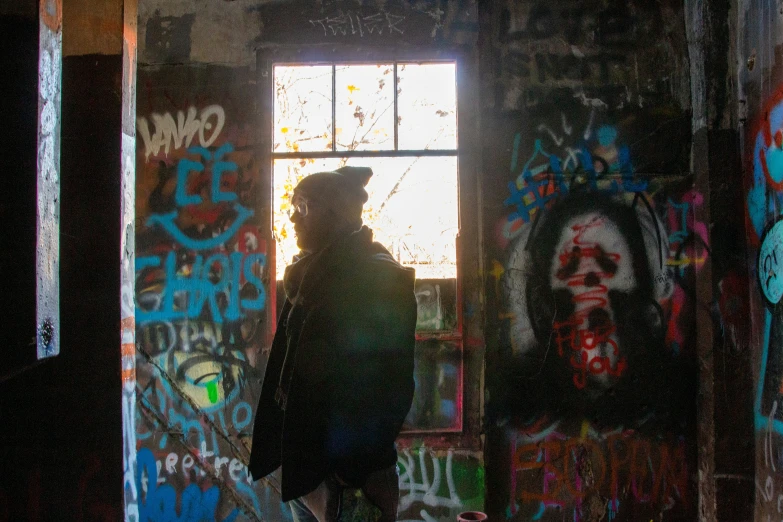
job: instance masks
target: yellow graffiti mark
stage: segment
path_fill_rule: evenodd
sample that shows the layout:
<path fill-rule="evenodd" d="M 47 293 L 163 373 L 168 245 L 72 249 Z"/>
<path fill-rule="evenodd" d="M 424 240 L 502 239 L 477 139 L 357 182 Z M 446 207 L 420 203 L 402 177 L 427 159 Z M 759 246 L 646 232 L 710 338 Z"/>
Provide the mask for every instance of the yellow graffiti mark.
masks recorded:
<path fill-rule="evenodd" d="M 689 257 L 677 259 L 670 259 L 666 261 L 667 266 L 672 266 L 677 267 L 684 266 L 692 264 L 702 265 L 706 261 L 707 257 L 706 255 L 694 259 Z"/>
<path fill-rule="evenodd" d="M 496 260 L 492 260 L 492 270 L 488 273 L 493 276 L 495 280 L 495 291 L 496 295 L 499 294 L 499 283 L 501 278 L 505 272 L 503 266 Z"/>
<path fill-rule="evenodd" d="M 585 439 L 587 437 L 590 426 L 589 421 L 585 420 L 583 420 L 580 432 L 580 437 L 581 439 Z"/>
<path fill-rule="evenodd" d="M 501 278 L 505 271 L 503 267 L 497 260 L 492 260 L 492 269 L 489 273 L 497 280 Z"/>

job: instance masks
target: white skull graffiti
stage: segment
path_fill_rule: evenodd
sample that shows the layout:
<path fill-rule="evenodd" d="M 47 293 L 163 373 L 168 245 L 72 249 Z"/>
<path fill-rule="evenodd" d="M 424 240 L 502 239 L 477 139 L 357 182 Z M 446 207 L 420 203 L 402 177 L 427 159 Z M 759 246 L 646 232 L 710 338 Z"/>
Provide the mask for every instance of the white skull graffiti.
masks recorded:
<path fill-rule="evenodd" d="M 562 290 L 569 292 L 574 308 L 568 319 L 554 326 L 557 347 L 561 356 L 570 362 L 574 369 L 574 383 L 581 389 L 590 381 L 601 386 L 609 386 L 623 373 L 626 364 L 616 327 L 609 295 L 610 291 L 631 292 L 637 285 L 632 263 L 631 249 L 616 224 L 597 212 L 590 212 L 572 217 L 561 231 L 555 252 L 556 256 L 550 267 L 550 283 L 553 291 Z"/>

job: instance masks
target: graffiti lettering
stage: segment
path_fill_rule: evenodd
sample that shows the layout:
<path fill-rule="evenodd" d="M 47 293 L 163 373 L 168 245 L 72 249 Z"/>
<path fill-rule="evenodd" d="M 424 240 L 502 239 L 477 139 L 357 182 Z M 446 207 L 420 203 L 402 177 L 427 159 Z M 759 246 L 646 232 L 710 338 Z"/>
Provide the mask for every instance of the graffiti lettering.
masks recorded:
<path fill-rule="evenodd" d="M 229 134 L 241 143 L 255 142 L 243 121 L 230 128 L 222 105 L 206 103 L 179 111 L 159 112 L 137 120 L 137 175 L 139 186 L 147 187 L 146 200 L 136 199 L 141 225 L 137 239 L 139 254 L 130 265 L 130 278 L 136 282 L 127 302 L 136 319 L 137 364 L 135 440 L 141 448 L 134 469 L 138 494 L 138 508 L 140 521 L 274 520 L 290 520 L 291 514 L 268 484 L 252 482 L 243 463 L 248 457 L 247 440 L 260 387 L 257 364 L 263 365 L 260 334 L 266 305 L 265 272 L 268 252 L 251 206 L 255 200 L 255 159 L 252 145 L 236 147 L 224 137 Z M 167 91 L 167 105 L 176 103 Z"/>
<path fill-rule="evenodd" d="M 764 465 L 759 475 L 766 475 L 763 488 L 760 484 L 758 474 L 755 483 L 756 489 L 759 493 L 761 504 L 766 512 L 776 514 L 779 518 L 783 513 L 783 494 L 778 486 L 776 496 L 776 482 L 775 480 L 777 468 L 775 461 L 780 459 L 781 455 L 780 452 L 775 453 L 774 442 L 774 437 L 776 432 L 775 425 L 775 417 L 778 407 L 778 401 L 774 401 L 770 410 L 770 413 L 766 420 L 766 432 L 763 437 L 764 455 Z M 772 519 L 768 514 L 766 520 Z"/>
<path fill-rule="evenodd" d="M 199 155 L 205 161 L 214 160 L 211 170 L 211 181 L 210 185 L 211 203 L 215 205 L 227 205 L 235 215 L 232 223 L 228 225 L 216 235 L 208 238 L 195 238 L 188 235 L 180 229 L 177 223 L 178 214 L 177 210 L 164 214 L 152 214 L 147 221 L 148 226 L 160 225 L 167 232 L 180 244 L 191 250 L 203 250 L 217 247 L 224 243 L 236 234 L 242 227 L 245 221 L 253 215 L 253 211 L 245 208 L 236 201 L 237 197 L 236 193 L 222 191 L 223 177 L 227 172 L 235 172 L 238 168 L 235 162 L 223 160 L 223 157 L 233 151 L 232 145 L 228 143 L 219 148 L 213 155 L 210 151 L 202 147 L 191 147 L 187 153 Z M 178 209 L 188 208 L 205 203 L 202 195 L 188 194 L 188 177 L 191 172 L 199 173 L 205 171 L 205 165 L 201 162 L 183 158 L 179 163 L 177 169 L 177 185 L 175 195 L 175 201 Z M 216 217 L 210 213 L 211 218 L 214 222 Z"/>
<path fill-rule="evenodd" d="M 167 353 L 180 347 L 187 351 L 195 349 L 201 345 L 210 347 L 225 345 L 235 350 L 244 349 L 257 332 L 251 328 L 246 328 L 238 333 L 225 325 L 219 325 L 207 320 L 188 320 L 190 321 L 172 323 L 167 321 L 161 322 L 146 323 L 139 331 L 138 338 L 140 345 L 145 352 L 152 357 Z M 159 299 L 153 301 L 158 304 Z"/>
<path fill-rule="evenodd" d="M 620 263 L 622 256 L 617 252 L 607 252 L 599 241 L 615 235 L 617 226 L 594 213 L 575 221 L 565 233 L 567 238 L 561 247 L 558 257 L 559 263 L 553 284 L 554 289 L 563 288 L 568 290 L 574 311 L 567 320 L 554 322 L 558 355 L 568 358 L 574 371 L 573 381 L 578 390 L 586 387 L 588 374 L 595 376 L 620 377 L 627 367 L 626 357 L 620 354 L 612 310 L 609 306 L 608 291 L 619 289 L 633 279 L 615 277 L 621 269 Z"/>
<path fill-rule="evenodd" d="M 462 502 L 457 494 L 452 471 L 453 452 L 449 451 L 446 458 L 446 466 L 442 473 L 440 459 L 431 454 L 432 471 L 432 480 L 430 480 L 426 459 L 426 451 L 419 451 L 419 467 L 418 472 L 421 479 L 420 483 L 414 479 L 417 469 L 412 455 L 409 450 L 404 450 L 405 459 L 398 458 L 398 465 L 401 469 L 400 478 L 400 490 L 407 492 L 400 498 L 400 510 L 405 510 L 414 502 L 423 502 L 429 506 L 462 507 Z M 443 497 L 438 495 L 443 477 L 444 472 L 448 488 L 449 496 Z"/>
<path fill-rule="evenodd" d="M 365 34 L 376 34 L 381 35 L 386 29 L 389 36 L 395 33 L 404 34 L 404 30 L 398 26 L 405 20 L 405 16 L 394 15 L 384 11 L 368 15 L 348 11 L 346 12 L 340 11 L 336 15 L 316 20 L 308 20 L 312 26 L 320 25 L 324 32 L 324 36 L 336 36 L 357 35 L 362 38 Z"/>
<path fill-rule="evenodd" d="M 181 455 L 175 452 L 163 453 L 157 451 L 156 468 L 158 474 L 157 483 L 170 482 L 181 475 L 189 479 L 192 471 L 202 477 L 206 476 L 206 471 L 199 466 L 191 454 Z M 206 440 L 200 443 L 199 459 L 206 464 L 211 465 L 215 472 L 224 480 L 229 480 L 234 483 L 244 482 L 251 485 L 253 483 L 243 463 L 236 458 L 221 457 L 218 452 L 208 450 Z"/>
<path fill-rule="evenodd" d="M 570 499 L 583 499 L 587 492 L 579 471 L 589 461 L 593 486 L 601 491 L 610 491 L 611 497 L 607 510 L 613 510 L 613 505 L 619 505 L 620 496 L 630 492 L 635 501 L 642 503 L 653 502 L 671 506 L 676 502 L 688 503 L 684 496 L 688 489 L 688 472 L 683 444 L 654 443 L 636 436 L 630 431 L 596 439 L 575 437 L 569 438 L 554 432 L 541 441 L 525 443 L 514 447 L 513 481 L 520 486 L 511 502 L 512 507 L 520 500 L 524 502 L 540 502 L 543 509 L 550 507 L 562 508 Z"/>
<path fill-rule="evenodd" d="M 140 522 L 162 522 L 166 521 L 189 522 L 215 521 L 220 492 L 218 486 L 213 486 L 203 491 L 195 484 L 189 484 L 179 496 L 173 487 L 167 484 L 163 485 L 158 485 L 158 467 L 150 449 L 142 448 L 138 453 L 137 460 L 136 489 L 145 493 L 139 503 L 139 510 Z M 221 522 L 233 522 L 239 514 L 239 510 L 235 509 Z M 177 505 L 181 506 L 177 515 Z"/>
<path fill-rule="evenodd" d="M 213 322 L 222 323 L 224 319 L 234 321 L 244 317 L 243 311 L 259 311 L 264 309 L 265 301 L 265 290 L 260 276 L 266 265 L 266 256 L 262 253 L 244 254 L 240 252 L 234 252 L 229 255 L 221 253 L 212 254 L 205 261 L 201 255 L 197 255 L 194 262 L 185 269 L 189 275 L 182 276 L 183 267 L 177 267 L 176 254 L 172 251 L 165 256 L 163 284 L 164 288 L 158 305 L 147 309 L 137 306 L 136 311 L 137 320 L 140 324 L 156 321 L 169 321 L 177 319 L 198 317 L 207 304 Z M 145 270 L 160 267 L 162 259 L 155 256 L 137 257 L 136 264 L 137 276 L 142 276 Z M 241 298 L 241 292 L 249 286 L 255 297 Z M 242 285 L 243 280 L 247 280 L 247 285 Z"/>
<path fill-rule="evenodd" d="M 194 138 L 197 134 L 201 147 L 209 147 L 218 139 L 225 123 L 225 113 L 222 107 L 218 105 L 211 105 L 204 108 L 199 112 L 195 107 L 190 107 L 187 111 L 187 115 L 182 111 L 178 111 L 176 121 L 170 113 L 160 114 L 155 113 L 151 116 L 155 130 L 154 134 L 150 134 L 150 130 L 148 120 L 142 116 L 137 119 L 137 127 L 144 144 L 145 157 L 148 162 L 151 156 L 157 156 L 163 147 L 164 153 L 167 157 L 172 149 L 177 150 L 184 146 L 189 148 Z"/>

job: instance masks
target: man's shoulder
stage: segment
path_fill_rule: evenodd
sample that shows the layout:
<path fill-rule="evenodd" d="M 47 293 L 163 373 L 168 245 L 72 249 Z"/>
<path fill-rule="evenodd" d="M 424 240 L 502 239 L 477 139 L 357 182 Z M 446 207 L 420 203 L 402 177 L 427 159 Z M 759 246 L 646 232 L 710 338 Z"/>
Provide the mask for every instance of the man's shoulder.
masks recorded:
<path fill-rule="evenodd" d="M 368 279 L 379 284 L 408 285 L 413 286 L 415 279 L 415 271 L 413 268 L 405 267 L 395 260 L 391 254 L 387 252 L 378 252 L 369 256 L 361 268 L 364 276 Z"/>
<path fill-rule="evenodd" d="M 403 266 L 397 261 L 384 249 L 377 249 L 362 256 L 352 259 L 349 265 L 343 267 L 332 281 L 331 287 L 341 300 L 355 294 L 361 295 L 363 300 L 376 296 L 394 294 L 399 295 L 409 293 L 413 294 L 415 275 L 415 269 Z"/>

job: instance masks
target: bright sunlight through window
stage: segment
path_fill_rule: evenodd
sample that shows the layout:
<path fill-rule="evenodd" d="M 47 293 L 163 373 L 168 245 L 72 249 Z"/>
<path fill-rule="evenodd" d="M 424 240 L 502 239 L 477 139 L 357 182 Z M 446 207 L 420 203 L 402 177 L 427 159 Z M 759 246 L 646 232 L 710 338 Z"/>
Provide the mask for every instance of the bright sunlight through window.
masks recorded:
<path fill-rule="evenodd" d="M 374 174 L 366 188 L 370 197 L 364 208 L 363 221 L 374 231 L 375 239 L 385 245 L 401 264 L 415 268 L 418 279 L 456 279 L 456 237 L 458 230 L 456 68 L 455 63 L 406 63 L 398 62 L 369 65 L 282 65 L 274 67 L 274 232 L 277 245 L 277 279 L 281 281 L 285 267 L 299 251 L 288 214 L 293 188 L 307 175 L 348 165 L 372 167 Z"/>

